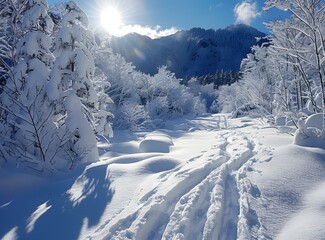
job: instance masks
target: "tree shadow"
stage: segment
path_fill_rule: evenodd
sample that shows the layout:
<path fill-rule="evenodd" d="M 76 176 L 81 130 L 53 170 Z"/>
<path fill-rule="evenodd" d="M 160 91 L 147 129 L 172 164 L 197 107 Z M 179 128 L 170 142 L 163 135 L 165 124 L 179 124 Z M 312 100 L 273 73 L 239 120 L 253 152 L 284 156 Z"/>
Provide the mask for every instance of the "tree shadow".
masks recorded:
<path fill-rule="evenodd" d="M 11 197 L 13 200 L 6 205 L 1 206 L 4 199 L 0 197 L 0 234 L 0 238 L 16 227 L 16 234 L 19 239 L 77 239 L 81 232 L 83 226 L 89 227 L 96 226 L 99 222 L 108 204 L 111 200 L 114 193 L 110 186 L 109 173 L 107 169 L 107 165 L 100 165 L 84 169 L 83 173 L 76 178 L 68 179 L 52 183 L 34 190 L 26 194 L 21 194 Z M 34 222 L 32 216 L 37 217 Z M 11 200 L 8 197 L 7 202 Z"/>

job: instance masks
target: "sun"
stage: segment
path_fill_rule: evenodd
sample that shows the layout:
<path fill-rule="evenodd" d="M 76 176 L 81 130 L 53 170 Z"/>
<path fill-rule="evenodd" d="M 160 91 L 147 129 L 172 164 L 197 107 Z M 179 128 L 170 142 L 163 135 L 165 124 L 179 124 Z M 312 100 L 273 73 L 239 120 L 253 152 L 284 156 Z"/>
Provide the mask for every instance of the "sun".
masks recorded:
<path fill-rule="evenodd" d="M 119 31 L 122 23 L 121 16 L 120 12 L 115 8 L 113 7 L 106 7 L 101 13 L 101 23 L 104 28 L 111 34 L 115 35 L 118 34 Z"/>

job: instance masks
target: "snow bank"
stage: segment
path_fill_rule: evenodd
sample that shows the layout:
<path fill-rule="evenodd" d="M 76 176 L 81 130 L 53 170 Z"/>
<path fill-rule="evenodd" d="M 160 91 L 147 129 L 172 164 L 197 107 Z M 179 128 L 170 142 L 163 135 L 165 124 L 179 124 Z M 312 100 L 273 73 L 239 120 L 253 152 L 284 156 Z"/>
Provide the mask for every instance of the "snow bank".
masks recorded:
<path fill-rule="evenodd" d="M 281 232 L 276 239 L 278 240 L 293 239 L 299 239 L 303 240 L 314 239 L 324 239 L 325 233 L 324 225 L 320 223 L 325 223 L 325 195 L 324 190 L 325 186 L 325 182 L 324 182 L 308 193 L 305 199 L 303 209 L 296 214 L 284 227 Z"/>
<path fill-rule="evenodd" d="M 109 144 L 104 138 L 100 144 L 102 150 L 101 161 L 77 168 L 71 175 L 62 178 L 45 181 L 22 177 L 18 180 L 0 170 L 0 239 L 240 239 L 323 239 L 325 215 L 325 160 L 325 150 L 292 145 L 292 135 L 282 133 L 258 120 L 247 117 L 236 119 L 229 119 L 229 129 L 219 129 L 219 119 L 214 116 L 209 116 L 204 119 L 180 120 L 162 132 L 128 134 L 123 131 L 117 133 Z M 195 132 L 175 131 L 176 123 L 196 127 Z M 47 228 L 44 232 L 44 226 L 52 226 L 54 221 L 56 226 Z M 156 150 L 160 152 L 143 152 Z"/>
<path fill-rule="evenodd" d="M 4 169 L 0 168 L 0 193 L 4 195 L 7 194 L 12 193 L 19 192 L 23 190 L 29 190 L 33 188 L 33 187 L 40 186 L 47 183 L 48 181 L 47 179 L 32 175 L 22 172 L 14 171 L 11 169 Z"/>
<path fill-rule="evenodd" d="M 163 133 L 159 132 L 154 132 L 145 136 L 144 140 L 142 140 L 139 146 L 139 149 L 143 152 L 152 152 L 169 153 L 170 149 L 169 148 L 174 145 L 174 144 L 171 138 L 167 135 Z"/>
<path fill-rule="evenodd" d="M 157 156 L 158 157 L 154 157 L 150 158 L 143 162 L 142 170 L 147 173 L 158 173 L 174 169 L 175 168 L 181 163 L 181 161 L 174 158 L 169 157 Z"/>
<path fill-rule="evenodd" d="M 302 118 L 298 121 L 298 125 L 299 129 L 296 131 L 294 139 L 294 144 L 302 146 L 311 147 L 316 147 L 320 148 L 325 149 L 325 139 L 322 135 L 323 121 L 323 114 L 319 113 L 320 114 L 314 114 L 308 117 L 305 122 Z"/>
<path fill-rule="evenodd" d="M 313 127 L 318 129 L 322 129 L 323 121 L 323 114 L 321 113 L 317 113 L 319 114 L 314 114 L 310 116 L 306 119 L 306 123 L 305 124 L 307 128 L 309 127 Z"/>

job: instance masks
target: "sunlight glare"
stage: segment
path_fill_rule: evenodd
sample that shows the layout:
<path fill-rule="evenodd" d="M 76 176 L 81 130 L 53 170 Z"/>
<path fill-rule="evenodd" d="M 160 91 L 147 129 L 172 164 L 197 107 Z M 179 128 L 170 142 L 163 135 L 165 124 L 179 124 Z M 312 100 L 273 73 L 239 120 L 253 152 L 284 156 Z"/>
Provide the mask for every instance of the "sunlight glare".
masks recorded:
<path fill-rule="evenodd" d="M 102 25 L 110 34 L 117 35 L 120 29 L 122 23 L 121 19 L 121 15 L 119 11 L 116 8 L 112 7 L 106 7 L 101 13 L 101 23 Z"/>

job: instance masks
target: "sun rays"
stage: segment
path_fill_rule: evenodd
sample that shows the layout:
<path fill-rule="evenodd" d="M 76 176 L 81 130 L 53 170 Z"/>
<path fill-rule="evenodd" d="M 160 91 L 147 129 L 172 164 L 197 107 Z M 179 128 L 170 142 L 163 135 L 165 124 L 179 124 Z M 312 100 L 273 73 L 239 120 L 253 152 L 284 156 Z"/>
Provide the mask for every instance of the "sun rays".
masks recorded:
<path fill-rule="evenodd" d="M 109 33 L 114 35 L 118 34 L 122 25 L 122 17 L 120 11 L 116 8 L 111 6 L 107 6 L 109 7 L 106 7 L 102 10 L 100 18 L 101 18 L 101 23 L 104 29 L 109 32 Z"/>

